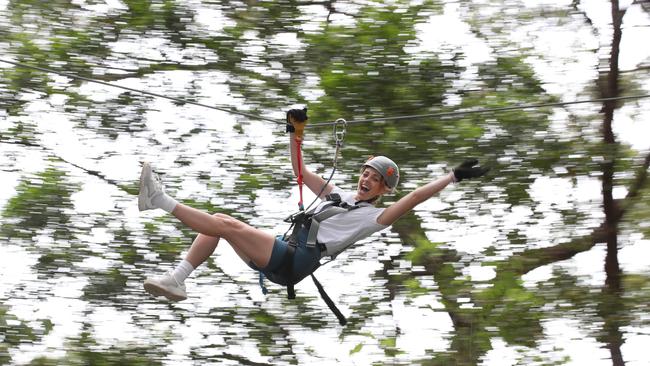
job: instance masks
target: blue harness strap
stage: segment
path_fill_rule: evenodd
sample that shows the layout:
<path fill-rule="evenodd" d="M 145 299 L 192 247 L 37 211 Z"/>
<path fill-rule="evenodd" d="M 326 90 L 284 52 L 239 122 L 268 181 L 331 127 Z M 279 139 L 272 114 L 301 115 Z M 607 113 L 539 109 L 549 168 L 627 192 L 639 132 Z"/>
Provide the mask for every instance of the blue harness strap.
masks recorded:
<path fill-rule="evenodd" d="M 264 273 L 260 270 L 258 271 L 259 277 L 259 284 L 261 288 L 262 293 L 265 295 L 269 294 L 268 293 L 268 290 L 264 284 Z"/>

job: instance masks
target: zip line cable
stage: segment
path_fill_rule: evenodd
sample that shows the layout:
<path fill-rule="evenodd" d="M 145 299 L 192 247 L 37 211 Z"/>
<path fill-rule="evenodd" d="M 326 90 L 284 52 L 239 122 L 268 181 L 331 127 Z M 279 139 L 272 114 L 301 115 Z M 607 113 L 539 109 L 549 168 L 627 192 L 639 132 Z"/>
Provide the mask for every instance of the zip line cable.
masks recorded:
<path fill-rule="evenodd" d="M 562 106 L 575 104 L 594 103 L 622 100 L 649 98 L 650 94 L 637 95 L 603 98 L 562 102 L 554 102 L 534 104 L 522 104 L 505 107 L 478 109 L 463 110 L 443 112 L 439 112 L 427 114 L 410 115 L 389 117 L 382 117 L 347 121 L 348 124 L 354 124 L 380 122 L 425 118 L 444 117 L 451 117 L 472 114 L 479 114 L 518 110 L 541 108 L 545 107 Z M 336 122 L 326 122 L 322 123 L 312 123 L 310 127 L 327 126 L 332 126 Z"/>
<path fill-rule="evenodd" d="M 408 115 L 351 120 L 346 124 L 355 124 L 381 122 L 388 122 L 426 118 L 430 118 L 453 117 L 472 114 L 480 114 L 493 113 L 516 110 L 520 110 L 581 104 L 590 103 L 599 103 L 611 101 L 641 99 L 646 98 L 650 98 L 650 94 L 636 95 L 591 99 L 562 102 L 554 102 L 534 104 L 521 104 L 503 107 L 462 110 L 424 114 Z M 51 69 L 29 65 L 4 59 L 0 59 L 0 61 L 18 67 L 31 69 L 49 73 L 53 73 L 71 78 L 99 84 L 111 87 L 122 89 L 141 94 L 166 99 L 180 103 L 188 104 L 221 111 L 246 117 L 257 120 L 261 120 L 271 122 L 277 124 L 285 124 L 285 120 L 278 120 L 250 113 L 240 111 L 230 107 L 222 107 L 200 103 L 128 87 L 68 73 Z M 338 122 L 322 122 L 318 123 L 311 123 L 307 128 L 315 128 L 335 125 Z"/>

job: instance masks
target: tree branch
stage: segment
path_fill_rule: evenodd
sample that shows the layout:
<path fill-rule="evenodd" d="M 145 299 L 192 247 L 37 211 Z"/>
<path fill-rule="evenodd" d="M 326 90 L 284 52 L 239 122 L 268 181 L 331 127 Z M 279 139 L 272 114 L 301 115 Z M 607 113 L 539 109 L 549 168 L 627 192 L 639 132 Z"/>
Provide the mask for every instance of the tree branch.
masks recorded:
<path fill-rule="evenodd" d="M 586 236 L 575 239 L 567 243 L 562 243 L 551 247 L 527 250 L 511 258 L 500 267 L 511 270 L 521 275 L 525 274 L 539 267 L 559 261 L 569 259 L 578 254 L 588 250 L 598 243 L 602 243 L 606 241 L 606 230 L 604 222 L 590 234 Z M 621 220 L 629 208 L 635 203 L 641 189 L 647 184 L 648 179 L 648 169 L 650 166 L 650 153 L 645 157 L 644 164 L 637 169 L 636 176 L 628 191 L 628 195 L 620 204 L 615 217 L 612 218 L 617 221 Z"/>

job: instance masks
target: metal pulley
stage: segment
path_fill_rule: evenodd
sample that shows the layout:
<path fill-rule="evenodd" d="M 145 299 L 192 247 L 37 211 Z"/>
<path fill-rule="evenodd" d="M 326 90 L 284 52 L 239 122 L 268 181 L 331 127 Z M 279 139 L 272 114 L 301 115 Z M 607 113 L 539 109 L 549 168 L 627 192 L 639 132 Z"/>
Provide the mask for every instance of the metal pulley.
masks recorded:
<path fill-rule="evenodd" d="M 334 138 L 336 143 L 339 147 L 341 146 L 345 137 L 347 128 L 347 122 L 344 118 L 339 118 L 334 122 L 333 129 Z"/>

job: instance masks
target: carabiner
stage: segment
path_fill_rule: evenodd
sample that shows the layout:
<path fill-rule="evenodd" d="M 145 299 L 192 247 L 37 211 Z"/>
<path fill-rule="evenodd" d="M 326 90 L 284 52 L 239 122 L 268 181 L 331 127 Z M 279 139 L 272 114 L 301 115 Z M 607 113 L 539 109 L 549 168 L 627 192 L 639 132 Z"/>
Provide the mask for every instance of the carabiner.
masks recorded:
<path fill-rule="evenodd" d="M 342 118 L 338 118 L 334 123 L 333 131 L 334 135 L 334 138 L 336 142 L 337 146 L 341 146 L 346 135 L 347 121 Z M 341 129 L 339 130 L 339 125 L 342 125 Z"/>

